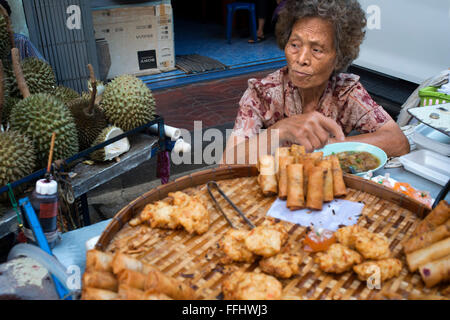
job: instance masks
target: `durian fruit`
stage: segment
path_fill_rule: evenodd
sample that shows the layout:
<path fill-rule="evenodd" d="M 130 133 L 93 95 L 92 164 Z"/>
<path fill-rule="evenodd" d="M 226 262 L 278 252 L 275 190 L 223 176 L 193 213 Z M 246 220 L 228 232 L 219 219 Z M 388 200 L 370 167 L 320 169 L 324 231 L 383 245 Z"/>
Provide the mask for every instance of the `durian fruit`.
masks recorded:
<path fill-rule="evenodd" d="M 67 104 L 72 101 L 81 97 L 80 96 L 75 90 L 64 86 L 58 86 L 52 91 L 52 95 L 53 95 L 60 100 L 65 104 Z"/>
<path fill-rule="evenodd" d="M 14 69 L 19 87 L 24 99 L 18 102 L 11 111 L 10 120 L 11 129 L 15 130 L 25 135 L 33 141 L 37 155 L 37 165 L 41 167 L 45 167 L 52 137 L 52 133 L 56 132 L 56 138 L 54 148 L 54 159 L 65 159 L 72 156 L 78 152 L 78 137 L 74 120 L 70 112 L 62 102 L 50 94 L 44 93 L 35 94 L 31 95 L 20 68 L 18 49 L 14 48 L 12 54 Z"/>
<path fill-rule="evenodd" d="M 34 57 L 26 57 L 21 63 L 22 72 L 29 90 L 30 94 L 43 93 L 52 93 L 56 85 L 56 81 L 54 72 L 52 68 L 49 64 L 44 61 Z M 22 95 L 19 88 L 13 72 L 10 79 L 11 83 L 10 88 L 10 95 L 15 97 L 22 98 Z"/>
<path fill-rule="evenodd" d="M 11 32 L 10 21 L 9 17 L 6 10 L 0 5 L 0 60 L 2 60 L 6 59 L 9 55 L 11 48 L 11 41 L 13 41 Z"/>
<path fill-rule="evenodd" d="M 9 120 L 12 108 L 20 101 L 20 99 L 13 97 L 7 97 L 4 102 L 2 117 L 2 122 L 5 127 L 6 127 L 9 122 Z M 1 122 L 0 124 L 1 126 Z"/>
<path fill-rule="evenodd" d="M 15 131 L 4 131 L 1 124 L 2 120 L 1 119 L 4 97 L 3 92 L 4 90 L 3 81 L 0 81 L 0 187 L 2 187 L 12 182 L 19 180 L 32 173 L 35 166 L 35 160 L 36 158 L 34 148 L 32 141 L 25 136 Z M 0 59 L 0 80 L 3 78 L 3 67 Z M 7 194 L 0 195 L 0 201 L 4 201 L 7 200 Z"/>
<path fill-rule="evenodd" d="M 90 154 L 90 159 L 100 162 L 104 162 L 112 160 L 129 151 L 130 145 L 128 138 L 124 138 L 106 146 L 103 148 L 95 151 Z M 105 128 L 97 138 L 92 145 L 92 147 L 96 146 L 108 140 L 116 137 L 124 133 L 120 128 L 113 126 Z"/>
<path fill-rule="evenodd" d="M 125 131 L 128 131 L 140 126 L 154 119 L 155 111 L 155 101 L 151 91 L 141 80 L 134 76 L 128 75 L 123 75 L 115 78 L 107 85 L 102 98 L 101 107 L 104 111 L 109 122 Z"/>
<path fill-rule="evenodd" d="M 94 141 L 108 124 L 105 116 L 102 110 L 95 104 L 96 94 L 96 86 L 91 92 L 91 96 L 88 98 L 85 96 L 74 100 L 68 103 L 67 106 L 74 118 L 78 134 L 78 138 L 80 150 L 84 150 L 90 147 Z M 89 66 L 92 82 L 95 83 L 95 75 L 91 64 Z"/>

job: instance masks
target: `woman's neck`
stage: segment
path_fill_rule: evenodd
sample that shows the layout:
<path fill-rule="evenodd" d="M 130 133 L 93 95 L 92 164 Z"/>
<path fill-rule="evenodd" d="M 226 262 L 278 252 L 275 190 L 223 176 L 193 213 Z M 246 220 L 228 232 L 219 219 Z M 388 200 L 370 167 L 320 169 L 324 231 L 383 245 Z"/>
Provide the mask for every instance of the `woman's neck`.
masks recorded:
<path fill-rule="evenodd" d="M 303 113 L 307 113 L 315 111 L 318 108 L 320 100 L 326 88 L 327 84 L 327 82 L 326 82 L 322 85 L 317 87 L 305 89 L 298 88 L 299 93 L 301 98 L 302 106 Z"/>

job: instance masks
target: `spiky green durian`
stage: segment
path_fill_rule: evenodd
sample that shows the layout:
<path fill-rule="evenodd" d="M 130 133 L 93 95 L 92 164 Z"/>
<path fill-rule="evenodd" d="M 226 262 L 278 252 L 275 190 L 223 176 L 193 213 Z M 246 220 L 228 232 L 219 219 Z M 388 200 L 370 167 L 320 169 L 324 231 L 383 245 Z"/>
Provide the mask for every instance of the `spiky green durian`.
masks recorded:
<path fill-rule="evenodd" d="M 154 119 L 155 113 L 155 101 L 151 91 L 141 80 L 134 76 L 128 75 L 122 75 L 114 79 L 107 85 L 102 97 L 101 107 L 104 111 L 107 118 L 110 123 L 126 131 L 128 131 L 140 126 Z"/>
<path fill-rule="evenodd" d="M 130 145 L 129 141 L 126 137 L 111 144 L 110 144 L 103 148 L 95 151 L 90 154 L 90 159 L 100 162 L 104 162 L 112 160 L 117 157 L 126 152 L 130 150 Z M 122 129 L 117 127 L 111 126 L 106 128 L 105 128 L 95 140 L 92 146 L 96 146 L 108 140 L 118 136 L 124 133 Z"/>
<path fill-rule="evenodd" d="M 54 159 L 66 159 L 77 153 L 79 149 L 77 132 L 73 117 L 69 110 L 61 101 L 49 94 L 40 93 L 28 97 L 20 101 L 13 107 L 10 117 L 10 124 L 12 129 L 24 134 L 33 140 L 37 155 L 37 165 L 43 168 L 46 164 L 50 148 L 52 133 L 55 132 L 56 136 L 54 148 Z"/>
<path fill-rule="evenodd" d="M 70 88 L 63 86 L 57 86 L 51 93 L 65 104 L 67 104 L 73 100 L 80 98 L 80 95 L 74 90 Z"/>
<path fill-rule="evenodd" d="M 67 104 L 67 106 L 71 112 L 75 122 L 78 134 L 78 138 L 80 150 L 84 150 L 90 147 L 94 141 L 99 135 L 108 125 L 106 118 L 102 110 L 96 105 L 90 108 L 90 99 L 91 98 L 87 99 L 83 97 L 72 101 Z"/>
<path fill-rule="evenodd" d="M 11 130 L 4 132 L 0 131 L 0 188 L 15 181 L 19 180 L 32 173 L 35 167 L 36 158 L 35 149 L 31 140 L 27 137 L 17 132 Z"/>
<path fill-rule="evenodd" d="M 12 108 L 20 101 L 20 99 L 13 97 L 7 97 L 5 100 L 2 112 L 2 117 L 1 117 L 3 125 L 6 127 L 8 122 L 9 122 L 9 119 Z"/>
<path fill-rule="evenodd" d="M 26 83 L 31 94 L 42 93 L 52 93 L 56 84 L 55 75 L 52 68 L 49 64 L 44 61 L 34 57 L 29 57 L 24 59 L 21 63 L 22 70 Z M 22 98 L 22 94 L 20 93 L 14 73 L 9 67 L 6 72 L 10 82 L 11 82 L 10 89 L 10 95 L 15 97 Z"/>

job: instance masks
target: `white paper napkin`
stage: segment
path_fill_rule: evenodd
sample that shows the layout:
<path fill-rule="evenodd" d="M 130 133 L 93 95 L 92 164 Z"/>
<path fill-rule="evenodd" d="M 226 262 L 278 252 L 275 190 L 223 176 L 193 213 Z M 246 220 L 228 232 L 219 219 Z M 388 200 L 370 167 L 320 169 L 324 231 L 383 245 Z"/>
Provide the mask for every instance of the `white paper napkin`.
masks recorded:
<path fill-rule="evenodd" d="M 322 211 L 315 211 L 308 209 L 304 209 L 296 211 L 290 211 L 286 206 L 286 201 L 277 199 L 272 205 L 267 214 L 268 216 L 307 227 L 312 227 L 317 230 L 321 228 L 328 230 L 335 231 L 343 225 L 348 226 L 356 224 L 362 212 L 364 205 L 363 203 L 355 202 L 346 200 L 336 199 L 329 203 L 324 203 Z"/>

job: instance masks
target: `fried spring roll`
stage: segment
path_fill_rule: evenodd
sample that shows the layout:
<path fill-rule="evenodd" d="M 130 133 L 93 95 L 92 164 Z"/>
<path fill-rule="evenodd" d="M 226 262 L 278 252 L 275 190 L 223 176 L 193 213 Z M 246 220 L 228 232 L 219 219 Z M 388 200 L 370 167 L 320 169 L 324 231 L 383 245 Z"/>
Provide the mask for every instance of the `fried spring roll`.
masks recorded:
<path fill-rule="evenodd" d="M 151 266 L 129 256 L 122 253 L 118 253 L 114 256 L 112 264 L 113 273 L 117 275 L 121 273 L 122 271 L 126 270 L 130 270 L 140 272 L 144 274 L 157 270 L 155 267 Z"/>
<path fill-rule="evenodd" d="M 149 292 L 145 292 L 144 300 L 173 300 L 173 299 L 166 295 L 162 293 L 153 292 L 151 291 L 147 291 Z"/>
<path fill-rule="evenodd" d="M 448 237 L 450 237 L 450 220 L 447 220 L 446 224 L 442 225 L 438 227 L 434 230 L 423 233 L 415 236 L 406 241 L 403 246 L 404 248 L 404 252 L 407 254 L 412 252 L 429 246 L 432 244 Z"/>
<path fill-rule="evenodd" d="M 261 188 L 262 192 L 265 196 L 272 196 L 278 194 L 278 184 L 275 172 L 275 158 L 270 155 L 264 155 L 259 160 L 259 168 L 260 174 L 258 177 L 258 182 Z"/>
<path fill-rule="evenodd" d="M 322 210 L 324 195 L 324 186 L 323 188 L 324 180 L 324 170 L 320 167 L 314 167 L 310 169 L 308 179 L 308 184 L 306 202 L 306 207 L 310 209 L 317 210 Z"/>
<path fill-rule="evenodd" d="M 450 280 L 450 254 L 444 258 L 439 260 L 433 261 L 424 265 L 420 266 L 419 271 L 423 280 L 428 288 L 432 287 L 441 282 L 445 282 Z"/>
<path fill-rule="evenodd" d="M 324 202 L 329 202 L 333 200 L 334 198 L 333 180 L 332 165 L 330 160 L 323 160 L 319 162 L 319 167 L 323 168 L 324 170 Z"/>
<path fill-rule="evenodd" d="M 335 155 L 329 157 L 332 163 L 333 183 L 334 196 L 337 197 L 345 196 L 347 193 L 347 191 L 343 176 L 343 172 L 338 159 Z"/>
<path fill-rule="evenodd" d="M 285 200 L 287 199 L 287 185 L 288 187 L 287 180 L 287 165 L 292 164 L 294 164 L 295 160 L 295 157 L 291 156 L 287 157 L 281 157 L 280 160 L 279 178 L 278 185 L 278 195 L 280 199 Z"/>
<path fill-rule="evenodd" d="M 146 277 L 143 273 L 131 270 L 122 270 L 118 275 L 118 279 L 120 284 L 127 285 L 134 288 L 142 290 L 144 290 L 145 279 Z"/>
<path fill-rule="evenodd" d="M 276 173 L 279 174 L 280 157 L 281 158 L 291 156 L 291 152 L 289 148 L 287 147 L 286 147 L 277 148 L 277 149 L 275 153 L 275 165 Z"/>
<path fill-rule="evenodd" d="M 110 291 L 117 292 L 118 288 L 118 282 L 116 278 L 113 274 L 109 272 L 92 270 L 93 271 L 88 271 L 84 273 L 82 280 L 83 284 L 83 287 L 87 287 L 107 290 Z"/>
<path fill-rule="evenodd" d="M 122 284 L 119 285 L 118 294 L 118 298 L 122 300 L 145 300 L 145 293 L 144 291 L 128 285 Z"/>
<path fill-rule="evenodd" d="M 306 156 L 301 160 L 303 165 L 304 185 L 304 189 L 306 194 L 307 190 L 308 185 L 309 175 L 311 169 L 315 167 L 315 160 L 311 158 Z"/>
<path fill-rule="evenodd" d="M 428 247 L 415 251 L 406 255 L 406 259 L 410 270 L 412 272 L 416 271 L 420 266 L 428 263 L 442 258 L 450 254 L 450 238 L 437 242 Z"/>
<path fill-rule="evenodd" d="M 157 292 L 162 293 L 176 300 L 195 300 L 195 292 L 192 288 L 178 280 L 167 276 L 162 273 L 158 271 L 154 271 L 147 274 L 145 281 L 145 290 L 151 290 Z"/>
<path fill-rule="evenodd" d="M 450 219 L 450 205 L 443 199 L 422 221 L 417 227 L 414 232 L 414 235 L 418 235 L 428 231 L 430 231 L 445 223 L 446 221 Z"/>
<path fill-rule="evenodd" d="M 314 160 L 314 164 L 316 165 L 322 160 L 323 156 L 323 152 L 314 152 L 306 155 L 311 159 Z"/>
<path fill-rule="evenodd" d="M 85 287 L 82 292 L 82 300 L 114 300 L 118 298 L 118 294 L 115 292 L 110 291 L 102 289 Z"/>
<path fill-rule="evenodd" d="M 287 166 L 287 201 L 286 206 L 292 211 L 303 209 L 305 205 L 304 184 L 304 170 L 302 164 L 291 164 Z"/>
<path fill-rule="evenodd" d="M 293 144 L 290 149 L 291 155 L 295 157 L 298 156 L 304 155 L 306 154 L 306 150 L 304 146 Z"/>
<path fill-rule="evenodd" d="M 108 253 L 93 249 L 86 252 L 86 271 L 91 270 L 103 271 L 108 272 L 112 272 L 112 265 L 113 255 Z"/>

